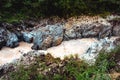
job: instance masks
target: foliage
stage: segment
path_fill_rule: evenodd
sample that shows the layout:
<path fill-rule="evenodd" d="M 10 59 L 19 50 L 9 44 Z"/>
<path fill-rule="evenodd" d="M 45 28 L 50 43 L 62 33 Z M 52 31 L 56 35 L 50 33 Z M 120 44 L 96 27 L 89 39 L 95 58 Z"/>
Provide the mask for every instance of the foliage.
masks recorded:
<path fill-rule="evenodd" d="M 118 0 L 95 0 L 97 1 L 93 0 L 0 0 L 0 20 L 3 21 L 3 18 L 6 22 L 8 20 L 5 20 L 14 16 L 17 20 L 26 18 L 31 17 L 36 17 L 36 18 L 48 16 L 54 16 L 58 15 L 56 16 L 66 17 L 78 15 L 83 14 L 92 14 L 90 13 L 94 14 L 98 13 L 113 12 L 119 13 L 120 11 L 120 1 Z"/>

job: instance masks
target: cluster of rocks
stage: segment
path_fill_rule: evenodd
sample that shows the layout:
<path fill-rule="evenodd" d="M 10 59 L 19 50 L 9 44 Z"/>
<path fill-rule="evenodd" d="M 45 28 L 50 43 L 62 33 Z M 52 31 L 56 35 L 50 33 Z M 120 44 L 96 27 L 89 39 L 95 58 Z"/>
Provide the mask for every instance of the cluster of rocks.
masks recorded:
<path fill-rule="evenodd" d="M 62 20 L 61 22 L 56 22 L 60 20 L 59 19 L 55 21 L 56 20 L 50 19 L 45 19 L 39 22 L 32 21 L 30 20 L 26 21 L 22 21 L 19 23 L 7 24 L 9 23 L 1 23 L 0 26 L 0 48 L 2 48 L 2 46 L 15 47 L 19 45 L 19 41 L 23 41 L 31 43 L 32 42 L 35 44 L 32 47 L 32 49 L 38 50 L 39 49 L 45 49 L 50 47 L 59 45 L 64 40 L 76 39 L 81 38 L 90 38 L 97 37 L 99 39 L 106 37 L 116 36 L 120 36 L 120 21 L 118 20 L 112 20 L 108 21 L 107 19 L 102 19 L 101 21 L 97 20 L 96 21 L 94 20 L 93 22 L 88 19 L 86 20 L 89 20 L 85 22 L 80 20 L 80 21 L 76 19 L 76 21 L 75 22 L 70 24 L 69 21 Z M 67 25 L 68 23 L 71 27 L 69 29 Z M 82 23 L 83 22 L 85 23 Z"/>
<path fill-rule="evenodd" d="M 91 45 L 88 49 L 84 54 L 79 57 L 83 60 L 84 60 L 91 65 L 94 64 L 98 55 L 101 51 L 107 52 L 111 52 L 111 50 L 113 50 L 117 47 L 115 46 L 119 46 L 120 44 L 120 37 L 113 37 L 109 39 L 107 37 L 103 39 L 98 40 L 100 41 L 95 42 L 92 44 Z"/>

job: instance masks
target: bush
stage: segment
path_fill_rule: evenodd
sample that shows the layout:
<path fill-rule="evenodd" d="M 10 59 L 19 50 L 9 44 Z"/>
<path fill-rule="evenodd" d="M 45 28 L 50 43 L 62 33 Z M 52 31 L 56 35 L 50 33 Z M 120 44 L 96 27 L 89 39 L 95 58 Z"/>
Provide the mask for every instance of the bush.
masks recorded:
<path fill-rule="evenodd" d="M 116 0 L 96 0 L 98 1 L 92 0 L 0 0 L 0 19 L 2 20 L 6 18 L 6 19 L 10 18 L 14 16 L 15 18 L 20 19 L 18 18 L 22 19 L 30 17 L 34 17 L 39 18 L 37 17 L 54 16 L 58 16 L 67 17 L 77 15 L 83 14 L 87 14 L 91 13 L 94 14 L 98 13 L 113 12 L 119 13 L 120 11 L 120 1 Z"/>

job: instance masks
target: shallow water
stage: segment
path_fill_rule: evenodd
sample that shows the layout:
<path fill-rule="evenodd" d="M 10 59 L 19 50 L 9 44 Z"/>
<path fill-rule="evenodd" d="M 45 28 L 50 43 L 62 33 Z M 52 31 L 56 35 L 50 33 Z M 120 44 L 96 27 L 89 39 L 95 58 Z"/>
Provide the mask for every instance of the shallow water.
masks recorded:
<path fill-rule="evenodd" d="M 64 59 L 64 57 L 68 56 L 68 57 L 72 55 L 74 56 L 76 54 L 79 56 L 85 53 L 86 53 L 86 52 L 91 45 L 93 43 L 98 41 L 94 38 L 83 38 L 85 39 L 81 39 L 66 41 L 62 42 L 62 44 L 58 46 L 50 48 L 47 50 L 50 54 L 51 52 L 51 56 L 52 55 L 55 57 L 61 57 L 59 58 Z"/>
<path fill-rule="evenodd" d="M 20 58 L 20 57 L 22 54 L 22 52 L 26 53 L 30 51 L 31 49 L 32 44 L 29 44 L 24 42 L 20 42 L 18 47 L 14 48 L 3 47 L 0 51 L 0 65 L 4 65 L 3 64 L 11 62 L 16 59 Z"/>
<path fill-rule="evenodd" d="M 81 55 L 85 53 L 91 45 L 93 43 L 98 41 L 94 38 L 84 38 L 86 39 L 81 39 L 66 41 L 62 42 L 59 46 L 52 47 L 47 49 L 47 52 L 51 54 L 52 56 L 61 58 L 62 59 L 66 56 L 74 55 L 76 54 L 80 56 Z M 14 48 L 3 47 L 1 51 L 0 49 L 0 65 L 1 65 L 12 62 L 13 61 L 16 59 L 20 58 L 23 53 L 26 53 L 32 50 L 31 47 L 33 44 L 26 43 L 24 42 L 20 42 L 18 47 Z"/>

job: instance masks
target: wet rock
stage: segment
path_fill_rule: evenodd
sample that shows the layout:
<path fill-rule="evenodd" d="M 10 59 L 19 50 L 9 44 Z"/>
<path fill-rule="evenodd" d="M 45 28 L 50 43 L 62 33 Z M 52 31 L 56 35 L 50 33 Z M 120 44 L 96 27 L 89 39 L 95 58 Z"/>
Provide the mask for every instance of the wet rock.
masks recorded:
<path fill-rule="evenodd" d="M 33 41 L 34 45 L 33 44 L 32 49 L 44 49 L 54 46 L 58 45 L 62 42 L 63 38 L 63 26 L 59 24 L 54 24 L 56 25 L 48 25 L 45 27 L 41 28 L 40 27 L 38 31 L 37 29 L 37 32 L 35 33 L 37 33 L 34 39 L 34 43 Z"/>
<path fill-rule="evenodd" d="M 92 37 L 90 38 L 94 37 L 98 37 L 99 39 L 102 38 L 108 37 L 112 35 L 111 33 L 113 32 L 111 32 L 112 28 L 110 24 L 108 25 L 101 24 L 97 23 L 91 23 L 93 24 L 88 24 L 74 25 L 73 26 L 71 29 L 65 31 L 66 36 L 70 39 L 81 38 L 87 38 Z"/>
<path fill-rule="evenodd" d="M 44 36 L 43 32 L 41 31 L 39 31 L 36 35 L 33 43 L 35 44 L 32 46 L 32 49 L 38 50 L 38 49 L 42 48 L 42 44 Z"/>
<path fill-rule="evenodd" d="M 14 31 L 14 35 L 15 33 L 18 38 L 19 43 L 21 41 L 23 41 L 23 36 L 22 32 L 18 31 Z"/>
<path fill-rule="evenodd" d="M 45 33 L 46 32 L 39 31 L 36 35 L 35 39 L 34 40 L 34 46 L 33 44 L 32 49 L 38 50 L 39 49 L 44 49 L 44 50 L 50 47 L 51 47 L 52 42 L 53 38 L 53 37 Z"/>
<path fill-rule="evenodd" d="M 53 38 L 53 41 L 52 46 L 56 46 L 60 44 L 61 44 L 61 43 L 63 39 L 63 33 L 64 35 L 63 30 L 63 25 L 59 24 L 55 24 L 57 25 L 50 25 L 46 26 L 50 32 L 50 34 Z"/>
<path fill-rule="evenodd" d="M 114 44 L 117 46 L 119 46 L 120 44 L 120 38 L 119 36 L 116 40 L 115 38 Z"/>
<path fill-rule="evenodd" d="M 1 28 L 0 29 L 0 49 L 5 45 L 7 38 L 7 33 L 5 29 Z"/>
<path fill-rule="evenodd" d="M 34 31 L 30 31 L 32 32 L 22 32 L 23 41 L 30 43 L 33 42 L 34 37 L 36 36 L 36 32 Z"/>
<path fill-rule="evenodd" d="M 95 64 L 94 63 L 96 60 L 97 55 L 101 52 L 100 51 L 110 52 L 112 50 L 116 48 L 117 45 L 118 47 L 118 42 L 120 45 L 120 37 L 113 37 L 109 39 L 107 36 L 106 38 L 102 39 L 101 39 L 98 41 L 94 43 L 90 46 L 86 52 L 87 53 L 85 53 L 81 56 L 79 57 L 82 59 L 91 64 Z"/>
<path fill-rule="evenodd" d="M 116 36 L 120 36 L 120 21 L 113 21 L 113 35 Z"/>
<path fill-rule="evenodd" d="M 58 36 L 54 38 L 53 41 L 52 46 L 55 46 L 60 45 L 63 40 L 63 37 L 58 37 Z"/>
<path fill-rule="evenodd" d="M 6 46 L 9 47 L 13 48 L 18 46 L 19 45 L 18 42 L 18 36 L 17 38 L 16 34 L 12 33 L 8 31 L 7 32 L 7 37 Z"/>
<path fill-rule="evenodd" d="M 42 42 L 42 46 L 41 47 L 43 48 L 40 48 L 45 50 L 53 45 L 52 44 L 53 37 L 49 35 L 50 36 L 45 37 L 47 38 Z"/>

